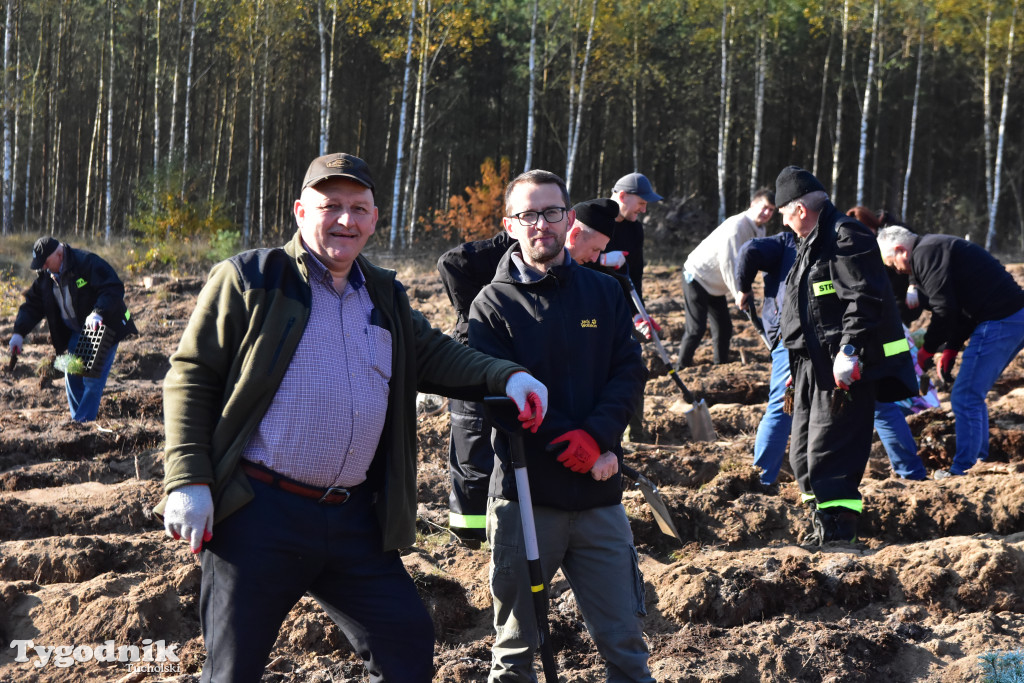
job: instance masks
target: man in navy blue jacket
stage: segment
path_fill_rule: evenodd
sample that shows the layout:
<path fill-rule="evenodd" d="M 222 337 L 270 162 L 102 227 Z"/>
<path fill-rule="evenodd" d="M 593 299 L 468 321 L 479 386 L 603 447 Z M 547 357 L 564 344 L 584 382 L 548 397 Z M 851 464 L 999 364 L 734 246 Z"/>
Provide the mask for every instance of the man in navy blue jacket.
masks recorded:
<path fill-rule="evenodd" d="M 621 500 L 621 435 L 640 395 L 646 373 L 638 342 L 633 338 L 630 310 L 615 279 L 576 264 L 563 244 L 575 218 L 563 180 L 547 171 L 530 171 L 515 178 L 506 190 L 504 228 L 519 241 L 503 257 L 492 282 L 482 290 L 471 306 L 469 346 L 525 366 L 549 388 L 549 412 L 536 434 L 524 433 L 523 438 L 544 582 L 548 583 L 560 567 L 571 585 L 592 637 L 607 665 L 608 680 L 653 683 L 639 616 L 644 614 L 643 587 L 629 525 Z M 519 500 L 507 437 L 498 433 L 493 440 L 497 461 L 492 475 L 486 534 L 492 549 L 491 591 L 494 598 L 495 642 L 492 653 L 491 683 L 534 680 L 533 654 L 538 647 L 532 593 L 524 552 Z"/>
<path fill-rule="evenodd" d="M 65 373 L 65 386 L 72 419 L 82 422 L 96 420 L 103 391 L 120 341 L 126 337 L 138 333 L 124 300 L 124 285 L 113 269 L 104 259 L 88 251 L 72 248 L 52 237 L 40 237 L 34 244 L 31 268 L 37 271 L 37 277 L 25 294 L 25 301 L 19 308 L 10 345 L 12 355 L 21 354 L 24 339 L 44 318 L 47 322 L 52 346 L 57 353 L 74 352 L 84 329 L 99 330 L 101 325 L 113 329 L 113 342 L 101 366 L 94 368 L 88 377 L 72 373 Z"/>
<path fill-rule="evenodd" d="M 910 274 L 912 283 L 928 298 L 924 306 L 933 313 L 918 358 L 923 370 L 932 363 L 932 356 L 943 347 L 939 362 L 940 373 L 950 376 L 958 353 L 969 337 L 970 341 L 961 360 L 960 371 L 951 391 L 951 405 L 955 416 L 956 449 L 951 468 L 935 472 L 936 479 L 963 474 L 978 460 L 986 460 L 989 453 L 989 429 L 986 396 L 1000 374 L 1024 347 L 1024 291 L 1002 265 L 982 247 L 949 235 L 917 235 L 902 227 L 889 227 L 880 231 L 877 238 L 885 263 L 900 273 Z"/>

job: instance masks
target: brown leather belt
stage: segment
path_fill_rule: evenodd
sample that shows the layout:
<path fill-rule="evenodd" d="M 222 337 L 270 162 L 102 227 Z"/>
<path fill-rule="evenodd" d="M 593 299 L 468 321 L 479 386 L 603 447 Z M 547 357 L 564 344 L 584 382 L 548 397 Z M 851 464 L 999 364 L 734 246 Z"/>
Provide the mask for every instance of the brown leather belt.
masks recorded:
<path fill-rule="evenodd" d="M 325 505 L 340 505 L 348 501 L 353 491 L 347 488 L 341 487 L 318 488 L 306 485 L 249 462 L 243 461 L 240 466 L 246 474 L 256 480 L 270 485 L 281 490 L 315 500 L 319 503 Z"/>

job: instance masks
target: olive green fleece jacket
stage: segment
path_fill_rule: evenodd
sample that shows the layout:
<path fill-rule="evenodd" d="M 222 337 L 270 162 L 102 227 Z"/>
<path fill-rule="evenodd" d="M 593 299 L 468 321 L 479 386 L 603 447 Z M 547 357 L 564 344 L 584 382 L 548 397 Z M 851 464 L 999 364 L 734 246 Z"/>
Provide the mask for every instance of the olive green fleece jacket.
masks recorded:
<path fill-rule="evenodd" d="M 210 484 L 215 507 L 215 525 L 253 499 L 253 492 L 239 465 L 241 453 L 275 395 L 309 319 L 311 296 L 307 263 L 310 258 L 297 231 L 289 244 L 282 248 L 247 251 L 215 266 L 204 286 L 164 381 L 165 461 L 164 494 L 186 484 Z M 415 398 L 418 390 L 469 400 L 480 400 L 486 395 L 503 395 L 508 377 L 524 368 L 471 350 L 434 328 L 414 309 L 393 271 L 379 268 L 360 256 L 358 262 L 380 326 L 392 333 L 392 367 L 387 416 L 370 476 L 378 490 L 376 506 L 385 550 L 407 547 L 415 541 L 417 444 Z M 166 502 L 166 494 L 155 510 L 160 515 Z"/>

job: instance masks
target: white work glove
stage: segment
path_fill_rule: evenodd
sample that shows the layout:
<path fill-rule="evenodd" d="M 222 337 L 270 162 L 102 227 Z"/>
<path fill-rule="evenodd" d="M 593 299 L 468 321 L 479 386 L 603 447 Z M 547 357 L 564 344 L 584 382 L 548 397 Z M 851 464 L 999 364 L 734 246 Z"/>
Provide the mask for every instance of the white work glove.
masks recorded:
<path fill-rule="evenodd" d="M 12 336 L 9 343 L 10 352 L 12 356 L 19 355 L 22 353 L 24 340 L 22 335 L 14 333 Z"/>
<path fill-rule="evenodd" d="M 86 319 L 84 323 L 84 328 L 91 330 L 98 330 L 103 323 L 103 320 L 101 315 L 94 310 Z"/>
<path fill-rule="evenodd" d="M 623 251 L 610 251 L 612 252 L 602 253 L 599 257 L 599 264 L 603 266 L 610 267 L 614 269 L 620 269 L 626 262 L 626 257 L 629 252 Z"/>
<path fill-rule="evenodd" d="M 905 300 L 906 304 L 909 309 L 916 309 L 919 305 L 919 299 L 916 286 L 910 285 L 907 290 Z"/>
<path fill-rule="evenodd" d="M 839 351 L 834 361 L 833 370 L 833 374 L 836 385 L 841 389 L 848 390 L 851 384 L 861 378 L 860 365 L 857 355 L 848 356 Z"/>
<path fill-rule="evenodd" d="M 527 372 L 519 371 L 510 376 L 506 385 L 506 395 L 513 400 L 520 411 L 518 417 L 524 429 L 529 429 L 532 433 L 536 433 L 546 414 L 548 403 L 548 391 L 546 386 Z"/>
<path fill-rule="evenodd" d="M 183 538 L 187 540 L 193 553 L 198 553 L 202 548 L 202 544 L 212 539 L 213 514 L 214 508 L 209 485 L 204 484 L 183 485 L 171 491 L 168 497 L 164 513 L 165 533 L 177 540 Z"/>

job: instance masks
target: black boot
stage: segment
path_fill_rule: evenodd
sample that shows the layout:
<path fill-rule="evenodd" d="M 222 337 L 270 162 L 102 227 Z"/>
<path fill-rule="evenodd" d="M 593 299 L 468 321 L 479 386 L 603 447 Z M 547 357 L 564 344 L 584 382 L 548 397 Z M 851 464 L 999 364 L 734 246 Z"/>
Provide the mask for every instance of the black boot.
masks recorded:
<path fill-rule="evenodd" d="M 857 541 L 857 527 L 858 513 L 845 508 L 819 509 L 815 511 L 813 519 L 813 530 L 804 543 L 815 545 L 822 545 L 828 542 L 836 541 L 846 543 L 853 543 Z"/>

